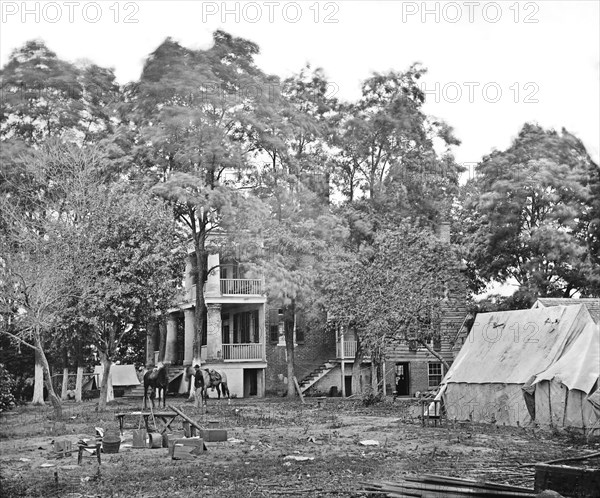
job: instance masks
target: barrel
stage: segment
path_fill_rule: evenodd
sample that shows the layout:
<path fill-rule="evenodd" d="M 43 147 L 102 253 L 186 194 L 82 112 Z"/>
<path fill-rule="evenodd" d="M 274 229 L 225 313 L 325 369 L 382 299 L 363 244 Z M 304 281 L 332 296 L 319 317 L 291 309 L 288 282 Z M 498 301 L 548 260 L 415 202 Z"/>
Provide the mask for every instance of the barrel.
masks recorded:
<path fill-rule="evenodd" d="M 147 447 L 150 448 L 161 448 L 163 443 L 163 438 L 161 434 L 157 433 L 149 433 L 148 436 L 148 442 Z"/>

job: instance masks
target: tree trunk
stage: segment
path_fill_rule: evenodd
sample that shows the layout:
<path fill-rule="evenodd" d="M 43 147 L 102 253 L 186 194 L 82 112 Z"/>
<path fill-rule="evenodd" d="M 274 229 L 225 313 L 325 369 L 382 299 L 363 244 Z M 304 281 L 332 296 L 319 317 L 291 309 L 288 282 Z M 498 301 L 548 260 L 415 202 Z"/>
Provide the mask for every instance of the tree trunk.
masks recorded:
<path fill-rule="evenodd" d="M 68 399 L 67 396 L 69 376 L 68 359 L 68 352 L 66 346 L 63 350 L 63 373 L 61 391 L 61 401 L 64 401 Z"/>
<path fill-rule="evenodd" d="M 156 346 L 155 341 L 155 337 L 157 336 L 159 328 L 157 317 L 151 317 L 148 322 L 147 330 L 146 345 L 146 368 L 152 368 L 155 363 L 155 350 Z"/>
<path fill-rule="evenodd" d="M 34 383 L 34 388 L 32 402 L 35 405 L 45 405 L 43 394 L 44 378 L 43 368 L 40 354 L 38 349 L 36 347 L 35 354 L 35 360 Z"/>
<path fill-rule="evenodd" d="M 295 316 L 295 301 L 292 301 L 292 314 L 293 320 L 290 327 L 290 321 L 285 321 L 285 338 L 286 344 L 287 376 L 288 380 L 287 389 L 287 393 L 288 397 L 292 397 L 296 395 L 295 385 L 293 380 L 295 375 L 294 362 L 295 361 L 294 356 L 295 352 L 294 347 L 294 335 L 296 323 Z"/>
<path fill-rule="evenodd" d="M 362 393 L 361 368 L 362 361 L 363 357 L 363 350 L 360 342 L 357 337 L 357 348 L 352 368 L 352 394 Z"/>
<path fill-rule="evenodd" d="M 101 410 L 106 409 L 106 404 L 114 400 L 114 394 L 110 372 L 112 364 L 112 359 L 115 346 L 116 348 L 117 328 L 117 324 L 105 324 L 104 326 L 103 335 L 105 339 L 101 342 L 106 346 L 106 350 L 99 346 L 98 350 L 103 368 L 103 374 L 98 405 L 98 409 Z"/>
<path fill-rule="evenodd" d="M 79 337 L 76 342 L 76 356 L 77 372 L 75 390 L 75 402 L 81 402 L 82 400 L 83 371 L 84 370 L 83 359 L 83 353 L 81 341 Z"/>
<path fill-rule="evenodd" d="M 196 271 L 194 277 L 194 281 L 196 286 L 195 307 L 195 327 L 193 345 L 193 354 L 192 365 L 201 365 L 201 351 L 203 335 L 205 324 L 206 307 L 204 295 L 204 274 L 206 270 L 205 266 L 205 240 L 204 223 L 200 219 L 200 224 L 199 233 L 194 234 L 194 245 L 196 261 Z"/>
<path fill-rule="evenodd" d="M 84 367 L 80 364 L 78 364 L 77 369 L 76 381 L 75 390 L 75 401 L 77 402 L 81 402 L 82 400 L 82 394 L 83 374 Z"/>
<path fill-rule="evenodd" d="M 107 403 L 114 400 L 114 395 L 110 373 L 112 362 L 108 355 L 104 352 L 100 350 L 100 357 L 103 368 L 103 374 L 101 383 L 100 396 L 98 404 L 98 409 L 102 410 L 106 409 Z"/>
<path fill-rule="evenodd" d="M 422 345 L 434 356 L 443 364 L 446 372 L 447 372 L 450 367 L 449 366 L 445 359 L 437 352 L 432 348 L 429 345 L 429 344 L 424 341 L 419 339 L 418 342 Z"/>
<path fill-rule="evenodd" d="M 34 338 L 36 347 L 39 352 L 40 361 L 43 368 L 44 378 L 44 382 L 48 393 L 48 397 L 53 407 L 56 420 L 62 420 L 62 406 L 60 400 L 56 394 L 53 387 L 51 375 L 48 362 L 42 347 L 42 343 L 39 331 L 35 331 Z"/>
<path fill-rule="evenodd" d="M 377 387 L 377 371 L 375 363 L 375 360 L 372 356 L 371 361 L 371 367 L 370 365 L 371 373 L 371 384 L 372 394 L 376 394 L 378 390 Z"/>
<path fill-rule="evenodd" d="M 68 367 L 63 367 L 63 373 L 61 391 L 61 398 L 60 396 L 61 401 L 64 401 L 68 399 L 67 393 L 68 389 L 69 374 L 69 370 Z"/>
<path fill-rule="evenodd" d="M 162 316 L 158 322 L 159 332 L 159 352 L 158 359 L 159 363 L 164 362 L 166 347 L 166 336 L 167 334 L 166 317 Z"/>

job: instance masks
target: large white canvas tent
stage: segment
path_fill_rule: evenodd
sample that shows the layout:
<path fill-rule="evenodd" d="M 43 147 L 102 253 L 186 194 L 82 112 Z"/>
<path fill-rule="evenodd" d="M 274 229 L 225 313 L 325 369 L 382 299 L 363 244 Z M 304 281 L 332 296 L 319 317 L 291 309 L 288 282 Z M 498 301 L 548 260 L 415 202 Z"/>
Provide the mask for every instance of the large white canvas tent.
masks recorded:
<path fill-rule="evenodd" d="M 493 422 L 510 425 L 527 425 L 533 422 L 545 426 L 572 427 L 600 433 L 600 394 L 598 390 L 598 379 L 600 375 L 600 331 L 584 305 L 578 305 L 478 314 L 468 338 L 442 382 L 438 397 L 442 397 L 447 416 L 452 419 L 469 419 L 480 422 Z"/>

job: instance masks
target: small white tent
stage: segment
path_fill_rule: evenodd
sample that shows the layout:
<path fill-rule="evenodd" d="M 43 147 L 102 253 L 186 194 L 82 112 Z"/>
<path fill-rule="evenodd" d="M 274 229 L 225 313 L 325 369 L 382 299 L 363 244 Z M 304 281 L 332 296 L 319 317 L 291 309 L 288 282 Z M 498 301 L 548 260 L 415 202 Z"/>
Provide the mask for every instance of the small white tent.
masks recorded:
<path fill-rule="evenodd" d="M 600 431 L 600 395 L 597 391 L 600 372 L 600 332 L 584 305 L 578 305 L 479 314 L 466 342 L 442 382 L 440 394 L 449 418 L 514 425 L 526 425 L 534 421 L 541 425 L 581 428 L 590 431 Z"/>
<path fill-rule="evenodd" d="M 141 385 L 137 375 L 136 370 L 134 365 L 119 365 L 113 364 L 110 369 L 110 376 L 113 386 L 134 386 Z M 94 372 L 98 377 L 98 389 L 101 384 L 104 370 L 102 365 L 96 365 L 94 368 Z"/>

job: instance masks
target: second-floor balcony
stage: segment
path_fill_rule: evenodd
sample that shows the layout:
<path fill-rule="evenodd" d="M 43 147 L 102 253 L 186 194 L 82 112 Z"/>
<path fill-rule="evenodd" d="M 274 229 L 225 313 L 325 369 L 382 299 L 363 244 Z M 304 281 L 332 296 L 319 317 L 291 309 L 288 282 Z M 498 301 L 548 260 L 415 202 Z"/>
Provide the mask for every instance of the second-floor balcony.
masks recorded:
<path fill-rule="evenodd" d="M 220 291 L 222 295 L 263 295 L 263 282 L 259 279 L 220 279 Z"/>
<path fill-rule="evenodd" d="M 264 295 L 264 285 L 262 280 L 258 279 L 219 279 L 217 288 L 216 283 L 208 282 L 205 285 L 205 297 L 209 296 L 214 297 L 219 295 L 224 296 L 260 296 Z M 188 302 L 194 302 L 196 298 L 196 285 L 192 285 L 190 289 L 185 293 L 185 297 Z"/>
<path fill-rule="evenodd" d="M 233 361 L 249 361 L 264 360 L 264 344 L 260 343 L 248 343 L 244 344 L 223 344 L 223 359 Z"/>
<path fill-rule="evenodd" d="M 344 347 L 342 352 L 341 344 L 337 341 L 336 348 L 336 354 L 337 358 L 354 358 L 356 354 L 357 348 L 357 341 L 344 341 Z"/>

